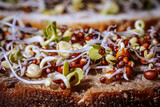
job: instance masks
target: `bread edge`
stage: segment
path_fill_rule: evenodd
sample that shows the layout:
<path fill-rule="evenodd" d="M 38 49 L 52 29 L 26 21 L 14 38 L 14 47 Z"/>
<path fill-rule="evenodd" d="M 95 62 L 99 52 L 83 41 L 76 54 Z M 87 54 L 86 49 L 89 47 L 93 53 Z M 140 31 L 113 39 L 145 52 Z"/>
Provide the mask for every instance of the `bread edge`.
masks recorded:
<path fill-rule="evenodd" d="M 56 21 L 58 26 L 63 25 L 67 25 L 67 26 L 72 28 L 77 29 L 81 27 L 83 28 L 90 27 L 97 29 L 101 30 L 99 31 L 103 31 L 105 30 L 111 25 L 117 25 L 117 31 L 124 31 L 129 26 L 133 27 L 135 21 L 140 19 L 145 21 L 146 25 L 146 28 L 144 29 L 149 29 L 151 25 L 154 26 L 160 23 L 160 14 L 158 14 L 160 10 L 160 8 L 157 9 L 149 11 L 136 12 L 129 14 L 108 15 L 107 16 L 99 15 L 93 14 L 95 15 L 91 15 L 91 17 L 84 17 L 80 18 L 75 15 L 65 15 L 49 16 L 38 13 L 28 13 L 30 14 L 24 13 L 22 12 L 19 17 L 23 20 L 25 24 L 28 23 L 37 28 L 44 28 L 46 27 L 46 23 L 49 22 Z M 20 12 L 18 11 L 2 11 L 1 9 L 0 14 L 0 19 L 1 19 L 7 16 L 14 15 L 16 15 Z M 81 13 L 76 13 L 79 14 Z M 87 14 L 86 12 L 85 14 Z"/>
<path fill-rule="evenodd" d="M 58 90 L 52 90 L 54 89 L 47 90 L 43 88 L 37 88 L 28 86 L 30 85 L 19 84 L 17 79 L 8 79 L 0 83 L 0 105 L 8 107 L 9 106 L 21 106 L 25 107 L 36 106 L 50 106 L 61 107 L 72 106 L 76 107 L 81 106 L 81 107 L 90 106 L 111 106 L 115 107 L 120 106 L 144 106 L 148 107 L 152 106 L 156 107 L 160 106 L 160 87 L 153 87 L 152 89 L 138 90 L 125 90 L 118 92 L 97 92 L 89 91 L 85 96 L 81 97 L 77 96 L 73 93 L 72 89 Z"/>

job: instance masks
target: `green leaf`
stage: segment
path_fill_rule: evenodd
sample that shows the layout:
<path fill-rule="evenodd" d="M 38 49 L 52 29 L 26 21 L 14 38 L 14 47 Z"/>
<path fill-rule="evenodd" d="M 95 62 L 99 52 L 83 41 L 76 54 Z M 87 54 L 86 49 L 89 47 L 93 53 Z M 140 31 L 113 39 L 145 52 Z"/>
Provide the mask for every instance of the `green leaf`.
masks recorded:
<path fill-rule="evenodd" d="M 63 37 L 59 36 L 57 36 L 55 40 L 58 44 L 59 40 L 60 42 Z"/>
<path fill-rule="evenodd" d="M 83 79 L 83 75 L 84 73 L 82 69 L 80 68 L 76 68 L 74 69 L 73 70 L 73 71 L 78 73 L 79 79 L 82 80 Z"/>
<path fill-rule="evenodd" d="M 57 35 L 56 26 L 56 22 L 54 20 L 52 23 L 55 35 Z"/>
<path fill-rule="evenodd" d="M 106 58 L 107 62 L 108 62 L 113 65 L 117 64 L 114 62 L 117 60 L 116 57 L 112 56 L 114 55 L 107 54 L 105 58 Z"/>
<path fill-rule="evenodd" d="M 60 41 L 68 41 L 66 42 L 70 41 L 71 37 L 69 36 L 65 36 L 67 37 L 62 37 Z"/>
<path fill-rule="evenodd" d="M 44 46 L 48 45 L 49 43 L 55 40 L 56 40 L 57 36 L 56 26 L 56 22 L 54 22 L 56 21 L 52 22 L 52 24 L 48 25 L 46 29 L 47 30 L 42 30 L 43 34 L 46 36 L 47 40 L 41 44 Z"/>
<path fill-rule="evenodd" d="M 98 53 L 99 51 L 99 49 L 93 48 L 91 50 L 90 48 L 89 55 L 90 59 L 95 60 L 101 59 L 103 56 Z"/>
<path fill-rule="evenodd" d="M 15 62 L 14 58 L 14 54 L 12 52 L 9 56 L 9 60 L 13 62 Z"/>
<path fill-rule="evenodd" d="M 72 38 L 68 36 L 64 37 L 58 36 L 56 38 L 56 42 L 63 41 L 67 41 L 67 42 Z"/>
<path fill-rule="evenodd" d="M 83 70 L 80 68 L 76 68 L 72 70 L 71 73 L 70 73 L 66 76 L 71 85 L 74 86 L 78 85 L 83 78 Z"/>
<path fill-rule="evenodd" d="M 96 49 L 103 49 L 105 48 L 99 45 L 93 44 L 92 47 Z"/>
<path fill-rule="evenodd" d="M 66 76 L 69 74 L 69 65 L 68 61 L 66 61 L 63 66 L 63 75 Z"/>
<path fill-rule="evenodd" d="M 49 25 L 46 30 L 47 37 L 48 39 L 52 37 L 55 33 L 54 34 L 54 29 L 52 25 Z"/>
<path fill-rule="evenodd" d="M 47 23 L 47 28 L 46 29 L 42 29 L 43 35 L 46 36 L 47 39 L 50 39 L 53 35 L 57 35 L 56 28 L 56 22 L 52 22 L 52 24 Z"/>
<path fill-rule="evenodd" d="M 2 48 L 5 44 L 5 40 L 1 40 L 3 41 L 0 41 L 0 45 Z"/>
<path fill-rule="evenodd" d="M 75 84 L 77 84 L 79 80 L 78 77 L 78 73 L 76 72 L 72 72 L 68 74 L 67 77 L 68 81 L 70 82 L 71 86 L 75 86 Z"/>
<path fill-rule="evenodd" d="M 48 37 L 45 29 L 42 29 L 42 32 L 44 36 L 48 39 L 50 39 Z"/>
<path fill-rule="evenodd" d="M 64 32 L 63 37 L 69 36 L 70 37 L 71 37 L 73 33 L 72 29 L 68 29 L 68 30 Z"/>
<path fill-rule="evenodd" d="M 15 47 L 12 52 L 9 56 L 9 60 L 16 63 L 19 62 L 17 61 L 22 59 L 22 54 L 20 50 L 18 49 L 20 48 Z"/>

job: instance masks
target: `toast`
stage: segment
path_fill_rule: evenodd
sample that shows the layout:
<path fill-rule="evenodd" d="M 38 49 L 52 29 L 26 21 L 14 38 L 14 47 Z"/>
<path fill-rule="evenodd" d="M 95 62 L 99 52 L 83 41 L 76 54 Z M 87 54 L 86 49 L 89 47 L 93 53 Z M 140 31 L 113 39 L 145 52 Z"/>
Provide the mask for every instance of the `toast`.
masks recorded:
<path fill-rule="evenodd" d="M 108 27 L 107 31 L 100 33 L 98 29 L 81 29 L 77 30 L 71 29 L 66 26 L 61 26 L 56 30 L 56 22 L 47 25 L 46 29 L 41 30 L 28 27 L 20 27 L 18 25 L 19 19 L 17 22 L 17 26 L 15 26 L 16 22 L 16 18 L 12 18 L 11 23 L 0 21 L 1 25 L 1 34 L 0 49 L 2 50 L 0 54 L 1 63 L 0 68 L 0 104 L 3 106 L 158 106 L 160 105 L 160 81 L 159 74 L 160 70 L 159 59 L 159 45 L 160 37 L 153 27 L 146 32 L 144 31 L 145 23 L 141 20 L 136 21 L 134 29 L 129 29 L 123 32 L 116 32 L 115 26 Z"/>
<path fill-rule="evenodd" d="M 106 85 L 99 83 L 101 82 L 94 84 L 90 84 L 87 82 L 100 81 L 95 78 L 95 76 L 93 80 L 92 76 L 88 80 L 86 79 L 82 80 L 82 84 L 79 85 L 79 86 L 64 90 L 60 89 L 47 88 L 41 85 L 29 85 L 19 82 L 18 81 L 18 80 L 14 78 L 10 79 L 6 77 L 2 76 L 1 75 L 0 94 L 0 105 L 3 106 L 61 106 L 94 106 L 111 106 L 115 107 L 120 106 L 130 106 L 130 107 L 134 106 L 153 107 L 153 106 L 158 107 L 160 104 L 160 92 L 159 94 L 160 88 L 160 81 L 159 79 L 155 81 L 146 80 L 142 75 L 138 75 L 135 79 L 128 82 L 120 81 L 122 82 L 114 82 Z"/>
<path fill-rule="evenodd" d="M 101 31 L 107 30 L 108 26 L 116 24 L 117 26 L 117 31 L 122 31 L 126 30 L 128 26 L 133 26 L 136 20 L 141 19 L 142 21 L 143 19 L 146 24 L 146 30 L 150 28 L 151 24 L 152 26 L 156 26 L 159 23 L 160 19 L 159 13 L 160 9 L 158 9 L 156 10 L 140 12 L 135 12 L 131 14 L 125 14 L 111 15 L 105 16 L 97 15 L 91 15 L 89 18 L 88 16 L 84 18 L 82 18 L 89 13 L 85 12 L 87 13 L 84 12 L 84 16 L 80 17 L 76 17 L 76 14 L 70 15 L 69 15 L 49 16 L 37 13 L 23 13 L 18 17 L 22 17 L 21 18 L 25 24 L 29 24 L 28 23 L 34 27 L 39 28 L 44 28 L 46 27 L 46 23 L 49 22 L 56 21 L 58 26 L 63 25 L 67 25 L 67 26 L 72 28 L 77 29 L 80 27 L 85 28 L 89 27 L 93 28 L 97 28 Z M 8 16 L 18 14 L 18 12 L 2 11 L 0 11 L 0 17 L 1 19 Z M 77 16 L 79 14 L 81 13 L 77 13 Z M 96 19 L 95 17 L 96 16 Z"/>

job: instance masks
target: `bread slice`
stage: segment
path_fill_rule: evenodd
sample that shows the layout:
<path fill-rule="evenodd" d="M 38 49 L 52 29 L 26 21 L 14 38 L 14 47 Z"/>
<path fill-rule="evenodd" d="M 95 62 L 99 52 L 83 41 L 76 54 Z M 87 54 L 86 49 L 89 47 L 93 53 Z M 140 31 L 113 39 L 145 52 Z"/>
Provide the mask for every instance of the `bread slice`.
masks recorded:
<path fill-rule="evenodd" d="M 160 22 L 160 17 L 159 10 L 160 12 L 160 7 L 153 10 L 147 11 L 141 11 L 129 13 L 122 13 L 115 15 L 108 15 L 104 16 L 102 15 L 89 12 L 85 11 L 84 12 L 80 12 L 73 14 L 65 14 L 53 16 L 46 15 L 39 13 L 34 13 L 36 12 L 30 13 L 22 13 L 19 17 L 23 19 L 24 23 L 29 23 L 33 26 L 37 28 L 42 28 L 46 27 L 46 23 L 49 22 L 56 21 L 58 25 L 66 25 L 72 28 L 76 28 L 76 29 L 80 27 L 84 28 L 87 27 L 97 28 L 101 31 L 105 30 L 108 26 L 116 24 L 117 26 L 118 31 L 124 31 L 128 26 L 132 26 L 135 24 L 133 24 L 136 20 L 141 19 L 145 21 L 146 25 L 146 29 L 150 28 L 150 25 L 154 26 L 155 25 L 159 22 Z M 0 10 L 0 18 L 3 18 L 7 16 L 14 15 L 18 14 L 20 11 L 6 11 Z"/>
<path fill-rule="evenodd" d="M 104 84 L 99 81 L 100 77 L 102 76 L 101 73 L 96 73 L 95 71 L 91 71 L 92 74 L 89 74 L 83 78 L 80 84 L 76 86 L 69 89 L 62 89 L 54 83 L 51 87 L 47 87 L 43 85 L 36 85 L 26 84 L 20 81 L 15 78 L 10 78 L 4 75 L 0 75 L 0 105 L 3 106 L 54 106 L 58 107 L 65 106 L 116 106 L 155 106 L 159 107 L 160 105 L 160 80 L 159 76 L 158 79 L 154 80 L 146 80 L 143 75 L 143 74 L 140 73 L 135 76 L 128 81 L 121 80 L 117 81 L 111 81 L 113 82 L 108 81 Z M 137 71 L 146 71 L 144 70 L 146 69 L 142 68 L 141 69 Z"/>
<path fill-rule="evenodd" d="M 160 106 L 160 78 L 157 78 L 159 79 L 153 81 L 147 80 L 142 76 L 144 75 L 139 74 L 133 79 L 127 82 L 125 81 L 117 81 L 106 84 L 104 84 L 100 83 L 98 79 L 100 75 L 90 75 L 86 76 L 78 86 L 63 90 L 59 88 L 57 88 L 55 83 L 51 88 L 43 86 L 44 85 L 31 85 L 25 84 L 21 82 L 14 78 L 10 79 L 8 77 L 2 76 L 0 78 L 0 105 L 3 106 L 27 106 L 25 107 L 32 106 L 53 106 L 57 107 L 72 106 L 115 106 L 113 107 L 122 106 L 145 106 L 147 107 Z"/>

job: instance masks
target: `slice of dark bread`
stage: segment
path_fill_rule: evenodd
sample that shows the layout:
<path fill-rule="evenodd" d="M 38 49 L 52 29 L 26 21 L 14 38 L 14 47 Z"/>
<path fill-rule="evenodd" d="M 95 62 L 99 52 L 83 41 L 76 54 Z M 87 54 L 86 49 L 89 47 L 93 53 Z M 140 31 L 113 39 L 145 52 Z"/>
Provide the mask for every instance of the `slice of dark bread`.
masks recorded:
<path fill-rule="evenodd" d="M 122 13 L 115 15 L 107 15 L 91 14 L 87 12 L 81 12 L 73 14 L 52 15 L 46 15 L 34 12 L 32 13 L 23 13 L 17 17 L 19 17 L 22 19 L 25 24 L 28 23 L 37 28 L 45 28 L 47 24 L 45 23 L 49 22 L 56 21 L 58 26 L 63 25 L 67 25 L 68 27 L 76 29 L 82 27 L 82 28 L 91 27 L 97 29 L 98 29 L 101 31 L 105 30 L 111 25 L 117 25 L 117 31 L 124 31 L 129 26 L 133 27 L 135 22 L 135 21 L 140 19 L 144 21 L 146 24 L 146 30 L 150 28 L 151 24 L 153 26 L 158 24 L 160 21 L 160 16 L 159 14 L 160 8 L 159 8 L 148 11 L 141 11 L 130 13 Z M 16 15 L 21 12 L 19 11 L 8 11 L 0 10 L 0 19 L 4 18 L 5 17 L 13 15 Z"/>
<path fill-rule="evenodd" d="M 96 75 L 90 75 L 86 76 L 78 86 L 63 90 L 59 88 L 58 88 L 56 84 L 53 84 L 53 87 L 50 88 L 43 85 L 31 85 L 25 84 L 21 82 L 14 78 L 10 78 L 3 76 L 0 77 L 0 105 L 4 107 L 11 106 L 27 106 L 25 107 L 42 106 L 62 107 L 71 106 L 96 106 L 101 107 L 99 106 L 116 107 L 132 106 L 136 107 L 138 106 L 153 107 L 159 107 L 160 105 L 160 77 L 156 80 L 150 81 L 152 80 L 146 80 L 143 76 L 142 74 L 137 75 L 137 76 L 129 81 L 122 81 L 108 82 L 107 84 L 103 84 L 99 82 L 99 78 L 100 74 Z"/>

